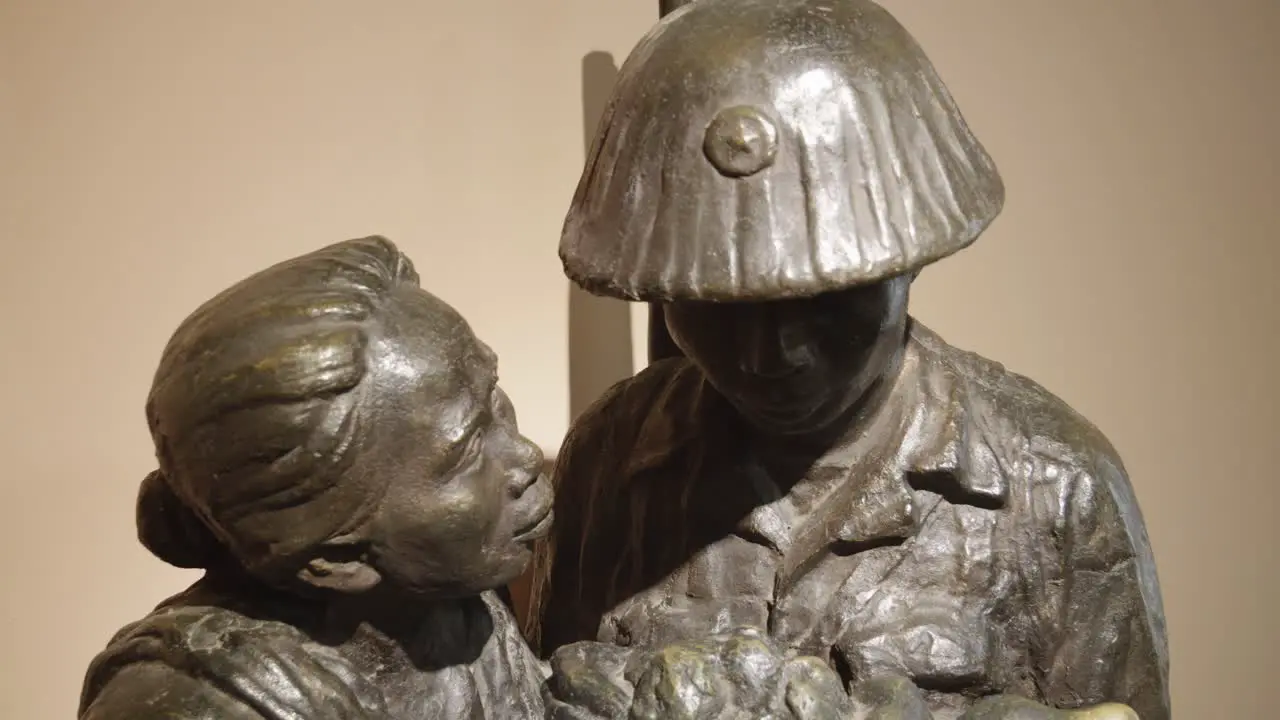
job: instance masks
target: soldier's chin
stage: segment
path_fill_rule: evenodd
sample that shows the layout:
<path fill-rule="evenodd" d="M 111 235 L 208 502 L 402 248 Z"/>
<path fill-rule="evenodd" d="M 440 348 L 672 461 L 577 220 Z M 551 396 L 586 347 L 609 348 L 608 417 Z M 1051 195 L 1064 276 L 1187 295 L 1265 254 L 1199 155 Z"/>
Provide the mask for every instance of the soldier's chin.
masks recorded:
<path fill-rule="evenodd" d="M 765 432 L 778 435 L 803 435 L 821 431 L 833 420 L 832 414 L 823 403 L 805 403 L 788 406 L 763 406 L 747 408 L 739 408 L 748 421 L 758 429 Z"/>

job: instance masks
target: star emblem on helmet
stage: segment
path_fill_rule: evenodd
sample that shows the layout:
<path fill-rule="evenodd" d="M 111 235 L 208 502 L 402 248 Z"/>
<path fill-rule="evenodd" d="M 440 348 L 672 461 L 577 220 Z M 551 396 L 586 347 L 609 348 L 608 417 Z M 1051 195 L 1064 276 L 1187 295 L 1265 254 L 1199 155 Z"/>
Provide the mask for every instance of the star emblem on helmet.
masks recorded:
<path fill-rule="evenodd" d="M 734 178 L 746 177 L 757 173 L 772 165 L 777 153 L 778 135 L 776 126 L 764 113 L 754 107 L 744 106 L 735 106 L 720 112 L 708 125 L 704 143 L 704 151 L 708 160 L 723 175 Z"/>

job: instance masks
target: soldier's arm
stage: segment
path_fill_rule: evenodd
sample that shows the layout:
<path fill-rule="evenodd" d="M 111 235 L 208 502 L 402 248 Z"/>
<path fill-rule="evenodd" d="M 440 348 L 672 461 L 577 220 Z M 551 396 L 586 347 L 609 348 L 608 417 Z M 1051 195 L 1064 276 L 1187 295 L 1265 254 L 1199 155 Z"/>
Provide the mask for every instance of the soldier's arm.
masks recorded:
<path fill-rule="evenodd" d="M 591 478 L 583 476 L 591 471 L 586 447 L 595 441 L 594 433 L 576 427 L 571 429 L 557 456 L 551 476 L 555 497 L 553 526 L 548 536 L 536 542 L 530 569 L 528 612 L 522 633 L 536 653 L 546 659 L 560 645 L 578 638 L 574 629 L 576 614 L 568 606 L 577 594 L 577 588 L 583 507 L 586 501 L 584 482 Z"/>
<path fill-rule="evenodd" d="M 591 625 L 594 608 L 581 607 L 581 554 L 593 497 L 600 489 L 593 486 L 601 480 L 618 481 L 610 469 L 621 462 L 612 439 L 621 424 L 629 421 L 624 395 L 635 382 L 629 378 L 612 386 L 573 423 L 558 453 L 551 475 L 555 495 L 553 528 L 548 536 L 535 544 L 530 570 L 529 612 L 524 625 L 524 636 L 540 656 L 547 659 L 560 645 L 594 638 L 596 628 Z"/>
<path fill-rule="evenodd" d="M 1108 701 L 1126 703 L 1144 720 L 1169 720 L 1170 714 L 1167 637 L 1161 598 L 1150 544 L 1127 473 L 1113 450 L 1102 441 L 1092 454 L 1094 459 L 1067 484 L 1057 539 L 1061 569 L 1040 600 L 1050 604 L 1041 610 L 1041 618 L 1051 618 L 1037 642 L 1041 688 L 1049 705 L 1074 707 Z"/>

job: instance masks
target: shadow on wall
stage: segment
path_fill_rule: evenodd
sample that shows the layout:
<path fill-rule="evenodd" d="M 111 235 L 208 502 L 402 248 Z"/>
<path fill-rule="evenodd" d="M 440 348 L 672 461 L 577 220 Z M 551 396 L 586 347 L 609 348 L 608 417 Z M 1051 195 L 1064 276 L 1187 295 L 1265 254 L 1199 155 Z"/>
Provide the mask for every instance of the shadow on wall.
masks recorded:
<path fill-rule="evenodd" d="M 569 404 L 571 421 L 575 419 L 602 395 L 609 387 L 634 374 L 629 304 L 623 301 L 594 296 L 568 282 Z M 582 92 L 584 153 L 589 153 L 595 133 L 618 71 L 612 54 L 594 50 L 583 57 L 582 64 Z M 529 579 L 526 575 L 512 583 L 510 600 L 519 621 L 523 624 L 528 601 Z M 551 472 L 556 449 L 546 448 L 546 472 Z"/>
<path fill-rule="evenodd" d="M 634 373 L 633 362 L 629 304 L 623 301 L 594 296 L 569 283 L 568 315 L 570 419 L 575 419 L 611 386 Z M 596 51 L 587 54 L 582 61 L 582 83 L 584 156 L 590 153 L 592 141 L 618 72 L 614 59 L 609 53 Z"/>

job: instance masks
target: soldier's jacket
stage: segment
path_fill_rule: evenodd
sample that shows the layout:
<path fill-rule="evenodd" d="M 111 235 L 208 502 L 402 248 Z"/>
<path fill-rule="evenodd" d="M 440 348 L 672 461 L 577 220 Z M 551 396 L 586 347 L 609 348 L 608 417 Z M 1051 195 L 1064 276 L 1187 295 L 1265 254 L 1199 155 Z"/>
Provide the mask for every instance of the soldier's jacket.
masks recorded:
<path fill-rule="evenodd" d="M 612 388 L 571 430 L 556 467 L 557 528 L 552 542 L 539 548 L 534 589 L 534 634 L 544 653 L 576 640 L 595 639 L 625 645 L 663 643 L 742 625 L 755 626 L 802 652 L 826 658 L 850 680 L 888 672 L 903 674 L 947 705 L 998 692 L 1015 693 L 1064 708 L 1110 701 L 1128 703 L 1145 720 L 1169 719 L 1166 628 L 1150 546 L 1129 480 L 1115 451 L 1097 428 L 1038 385 L 974 354 L 959 351 L 916 323 L 890 397 L 858 436 L 829 452 L 793 483 L 762 470 L 726 402 L 686 358 L 664 360 Z"/>

